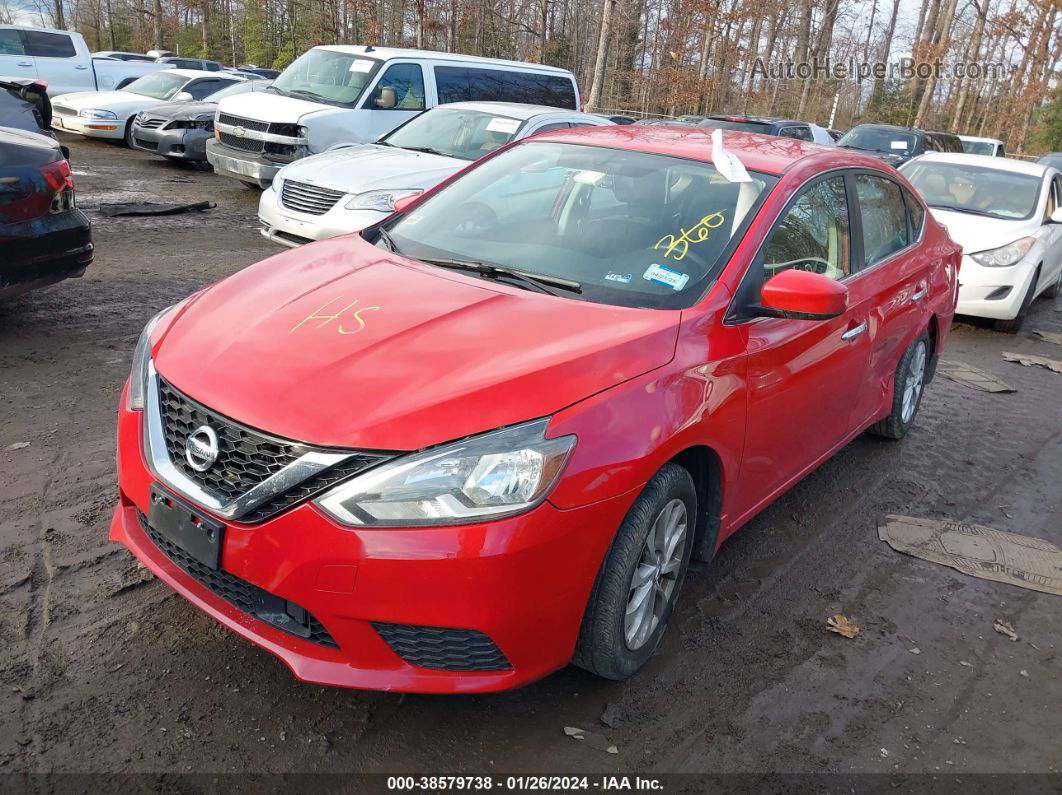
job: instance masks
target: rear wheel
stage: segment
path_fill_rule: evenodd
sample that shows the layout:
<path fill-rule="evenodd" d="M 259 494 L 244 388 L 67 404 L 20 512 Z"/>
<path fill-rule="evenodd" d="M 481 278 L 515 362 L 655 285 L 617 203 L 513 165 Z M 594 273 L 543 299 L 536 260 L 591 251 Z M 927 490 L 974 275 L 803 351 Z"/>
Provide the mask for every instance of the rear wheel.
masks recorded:
<path fill-rule="evenodd" d="M 596 579 L 584 616 L 573 660 L 574 664 L 605 678 L 621 680 L 631 676 L 651 657 L 664 633 L 689 565 L 697 514 L 696 488 L 688 471 L 679 465 L 668 463 L 656 474 L 632 506 L 616 534 Z"/>
<path fill-rule="evenodd" d="M 900 359 L 895 372 L 894 381 L 892 410 L 888 416 L 867 429 L 873 434 L 892 439 L 901 439 L 906 435 L 912 425 L 920 404 L 928 371 L 930 348 L 929 336 L 924 331 L 908 348 Z"/>
<path fill-rule="evenodd" d="M 1039 267 L 1035 272 L 1015 318 L 1007 320 L 995 320 L 993 326 L 996 331 L 1006 333 L 1015 334 L 1019 332 L 1023 324 L 1029 308 L 1032 303 L 1040 273 Z"/>

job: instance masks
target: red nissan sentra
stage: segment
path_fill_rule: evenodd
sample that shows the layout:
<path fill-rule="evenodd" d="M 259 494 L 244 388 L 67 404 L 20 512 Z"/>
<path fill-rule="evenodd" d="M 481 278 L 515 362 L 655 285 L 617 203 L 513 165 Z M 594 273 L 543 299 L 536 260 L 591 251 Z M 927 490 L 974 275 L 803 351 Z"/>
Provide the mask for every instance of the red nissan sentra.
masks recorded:
<path fill-rule="evenodd" d="M 865 429 L 896 440 L 909 431 L 947 335 L 956 301 L 960 251 L 899 173 L 871 157 L 782 138 L 727 132 L 717 142 L 703 129 L 627 126 L 549 133 L 500 150 L 363 233 L 304 246 L 258 263 L 160 313 L 145 327 L 121 401 L 118 432 L 119 501 L 110 532 L 165 582 L 206 613 L 283 660 L 301 680 L 338 686 L 425 692 L 477 692 L 518 687 L 571 663 L 619 680 L 639 670 L 660 642 L 692 558 L 706 561 L 732 532 Z"/>

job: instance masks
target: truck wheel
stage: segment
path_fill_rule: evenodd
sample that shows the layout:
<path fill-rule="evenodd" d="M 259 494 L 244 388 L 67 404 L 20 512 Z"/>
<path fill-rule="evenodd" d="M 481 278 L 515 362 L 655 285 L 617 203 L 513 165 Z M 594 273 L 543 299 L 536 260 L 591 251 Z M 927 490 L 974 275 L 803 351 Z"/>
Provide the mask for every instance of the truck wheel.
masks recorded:
<path fill-rule="evenodd" d="M 583 619 L 573 659 L 575 665 L 607 679 L 620 680 L 630 677 L 652 656 L 666 628 L 689 565 L 697 514 L 696 489 L 688 470 L 670 462 L 654 476 L 634 503 L 618 529 L 596 579 Z"/>
<path fill-rule="evenodd" d="M 1012 334 L 1017 334 L 1020 330 L 1023 324 L 1029 308 L 1032 303 L 1040 273 L 1039 266 L 1034 275 L 1026 294 L 1023 299 L 1015 318 L 1007 320 L 995 320 L 993 326 L 996 331 Z"/>
<path fill-rule="evenodd" d="M 894 374 L 894 380 L 892 410 L 888 416 L 871 426 L 868 430 L 872 434 L 892 439 L 901 439 L 906 435 L 912 425 L 920 404 L 928 371 L 930 351 L 930 343 L 928 334 L 924 332 L 915 339 L 901 357 Z"/>

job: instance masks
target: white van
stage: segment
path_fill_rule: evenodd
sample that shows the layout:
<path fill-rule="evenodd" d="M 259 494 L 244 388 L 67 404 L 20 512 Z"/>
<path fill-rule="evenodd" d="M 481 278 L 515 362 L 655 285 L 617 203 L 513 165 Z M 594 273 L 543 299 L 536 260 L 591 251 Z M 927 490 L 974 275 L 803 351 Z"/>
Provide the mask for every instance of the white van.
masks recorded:
<path fill-rule="evenodd" d="M 266 91 L 223 99 L 215 118 L 215 139 L 207 143 L 207 157 L 216 172 L 262 189 L 268 186 L 279 168 L 299 158 L 326 151 L 335 145 L 372 142 L 416 115 L 437 105 L 461 101 L 505 101 L 578 110 L 581 104 L 577 83 L 571 71 L 543 65 L 419 50 L 362 46 L 337 45 L 313 47 L 290 65 Z"/>

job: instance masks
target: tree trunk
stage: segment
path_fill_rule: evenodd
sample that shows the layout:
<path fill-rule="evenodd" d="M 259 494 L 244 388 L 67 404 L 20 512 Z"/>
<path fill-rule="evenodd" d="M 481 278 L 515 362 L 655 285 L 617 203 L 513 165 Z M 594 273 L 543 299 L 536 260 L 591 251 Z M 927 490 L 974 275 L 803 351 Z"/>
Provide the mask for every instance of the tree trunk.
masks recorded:
<path fill-rule="evenodd" d="M 154 11 L 153 23 L 154 48 L 158 50 L 163 49 L 162 9 L 161 0 L 153 0 L 153 13 Z"/>
<path fill-rule="evenodd" d="M 990 0 L 973 0 L 977 15 L 973 33 L 964 54 L 964 63 L 969 64 L 975 61 L 979 54 L 987 16 L 988 7 Z M 960 77 L 957 93 L 950 124 L 950 130 L 960 132 L 962 128 L 960 126 L 969 93 L 971 81 L 964 77 Z"/>
<path fill-rule="evenodd" d="M 608 50 L 611 32 L 612 14 L 617 0 L 603 0 L 600 34 L 590 94 L 587 106 L 587 110 L 595 110 L 599 109 L 605 77 L 608 57 Z"/>

